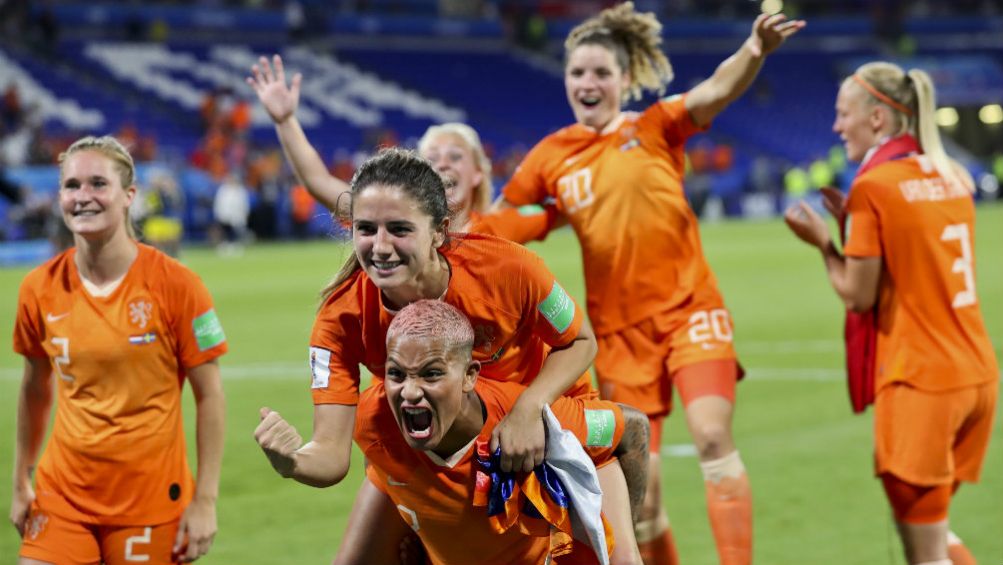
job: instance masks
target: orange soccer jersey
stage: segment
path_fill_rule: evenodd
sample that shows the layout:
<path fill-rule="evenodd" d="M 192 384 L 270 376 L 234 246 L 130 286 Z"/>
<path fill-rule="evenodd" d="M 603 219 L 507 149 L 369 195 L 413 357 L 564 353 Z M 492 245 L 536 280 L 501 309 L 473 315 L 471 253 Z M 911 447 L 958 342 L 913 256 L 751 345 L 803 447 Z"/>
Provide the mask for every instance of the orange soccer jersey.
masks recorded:
<path fill-rule="evenodd" d="M 361 397 L 356 418 L 355 439 L 370 463 L 366 474 L 374 485 L 391 498 L 404 519 L 419 535 L 434 565 L 459 565 L 473 562 L 497 565 L 506 564 L 544 564 L 550 549 L 548 537 L 531 537 L 514 528 L 498 534 L 490 522 L 486 507 L 473 505 L 477 466 L 474 461 L 474 442 L 445 461 L 433 453 L 414 450 L 406 443 L 388 406 L 383 387 L 378 385 L 366 390 Z M 619 406 L 612 402 L 561 397 L 550 406 L 564 428 L 575 434 L 595 463 L 600 465 L 610 459 L 623 434 L 623 417 Z M 501 383 L 479 379 L 474 387 L 484 406 L 485 424 L 476 440 L 489 441 L 494 427 L 509 411 L 525 387 L 514 383 Z"/>
<path fill-rule="evenodd" d="M 507 200 L 515 204 L 540 203 L 552 197 L 575 230 L 582 247 L 590 319 L 598 336 L 613 333 L 654 315 L 688 303 L 696 292 L 719 295 L 715 279 L 704 258 L 699 238 L 697 218 L 688 205 L 683 190 L 685 140 L 699 131 L 685 107 L 684 97 L 678 96 L 657 102 L 641 114 L 624 114 L 616 130 L 603 134 L 581 125 L 571 125 L 545 138 L 532 149 L 503 191 Z"/>
<path fill-rule="evenodd" d="M 551 348 L 569 344 L 579 333 L 583 319 L 581 310 L 536 255 L 519 245 L 494 237 L 475 234 L 454 234 L 453 241 L 439 251 L 448 260 L 451 270 L 450 279 L 443 300 L 456 307 L 468 317 L 475 331 L 474 358 L 482 363 L 481 377 L 503 381 L 527 382 L 535 378 Z M 315 404 L 357 404 L 359 396 L 360 365 L 365 365 L 376 378 L 383 378 L 386 358 L 386 332 L 394 314 L 383 305 L 380 291 L 360 269 L 334 291 L 321 308 L 314 325 L 310 345 L 310 362 L 313 379 L 312 390 Z M 587 372 L 567 394 L 575 395 L 592 389 Z"/>
<path fill-rule="evenodd" d="M 50 359 L 58 396 L 54 428 L 38 467 L 36 491 L 41 504 L 51 500 L 53 512 L 86 523 L 105 525 L 159 524 L 178 518 L 192 497 L 194 485 L 187 461 L 181 414 L 181 391 L 186 370 L 222 356 L 227 346 L 209 294 L 199 278 L 186 267 L 151 247 L 140 245 L 138 255 L 119 286 L 107 297 L 93 297 L 86 291 L 74 261 L 75 249 L 70 249 L 29 273 L 21 284 L 14 337 L 14 351 L 27 357 Z"/>
<path fill-rule="evenodd" d="M 536 240 L 543 240 L 555 226 L 557 220 L 558 212 L 555 205 L 551 204 L 544 205 L 530 204 L 514 208 L 507 208 L 485 214 L 475 212 L 471 213 L 470 232 L 496 236 L 517 243 L 524 243 Z"/>
<path fill-rule="evenodd" d="M 974 264 L 974 202 L 966 188 L 949 186 L 935 171 L 927 158 L 918 156 L 888 162 L 873 168 L 856 179 L 849 193 L 846 254 L 853 257 L 882 257 L 883 265 L 878 301 L 878 328 L 876 366 L 876 386 L 878 391 L 891 383 L 902 382 L 921 390 L 936 392 L 984 383 L 998 378 L 997 362 L 980 313 L 975 287 Z"/>

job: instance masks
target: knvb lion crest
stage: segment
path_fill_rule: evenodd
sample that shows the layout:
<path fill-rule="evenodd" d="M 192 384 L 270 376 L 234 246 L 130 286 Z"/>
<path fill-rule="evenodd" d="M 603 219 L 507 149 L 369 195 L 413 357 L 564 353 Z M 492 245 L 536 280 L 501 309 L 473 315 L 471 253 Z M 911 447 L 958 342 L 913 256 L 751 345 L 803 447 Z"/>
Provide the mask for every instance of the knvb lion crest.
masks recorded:
<path fill-rule="evenodd" d="M 130 321 L 141 329 L 146 327 L 152 315 L 152 304 L 144 300 L 141 300 L 132 302 L 128 305 Z"/>

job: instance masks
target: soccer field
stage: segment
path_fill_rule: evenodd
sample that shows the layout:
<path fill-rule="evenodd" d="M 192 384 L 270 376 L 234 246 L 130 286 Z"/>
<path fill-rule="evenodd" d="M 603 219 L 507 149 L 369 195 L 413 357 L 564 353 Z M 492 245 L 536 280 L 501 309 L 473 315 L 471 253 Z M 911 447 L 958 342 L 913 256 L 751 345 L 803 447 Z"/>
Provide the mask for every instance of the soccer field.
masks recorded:
<path fill-rule="evenodd" d="M 818 253 L 796 240 L 779 221 L 765 222 L 729 222 L 701 226 L 704 246 L 734 319 L 736 346 L 749 375 L 740 386 L 735 426 L 736 439 L 752 481 L 755 504 L 755 560 L 762 565 L 904 564 L 887 503 L 871 471 L 871 414 L 852 416 L 842 370 L 842 308 L 828 284 Z M 187 249 L 182 259 L 203 277 L 214 298 L 232 350 L 222 361 L 227 400 L 227 438 L 218 511 L 219 532 L 212 550 L 202 563 L 231 565 L 329 563 L 336 551 L 361 474 L 362 460 L 356 451 L 350 476 L 341 484 L 321 491 L 279 478 L 273 471 L 251 437 L 261 405 L 277 409 L 308 438 L 312 411 L 307 364 L 307 345 L 319 290 L 342 263 L 348 248 L 332 243 L 257 245 L 238 258 L 221 258 L 208 249 Z M 706 565 L 718 563 L 704 507 L 703 483 L 680 413 L 668 418 L 663 454 L 664 495 L 683 564 Z M 1003 449 L 998 418 L 981 484 L 962 487 L 953 506 L 952 526 L 984 565 L 1003 564 Z M 10 351 L 17 285 L 28 269 L 0 270 L 2 339 L 6 344 L 0 358 L 0 495 L 5 513 L 9 506 L 16 406 L 22 360 Z M 981 207 L 977 227 L 977 284 L 982 309 L 999 357 L 1003 339 L 1003 205 Z M 542 244 L 533 245 L 569 291 L 583 304 L 584 291 L 578 247 L 572 232 L 564 228 Z M 9 523 L 0 529 L 0 563 L 13 563 L 19 539 Z M 194 463 L 194 412 L 190 393 L 185 393 L 189 448 Z"/>

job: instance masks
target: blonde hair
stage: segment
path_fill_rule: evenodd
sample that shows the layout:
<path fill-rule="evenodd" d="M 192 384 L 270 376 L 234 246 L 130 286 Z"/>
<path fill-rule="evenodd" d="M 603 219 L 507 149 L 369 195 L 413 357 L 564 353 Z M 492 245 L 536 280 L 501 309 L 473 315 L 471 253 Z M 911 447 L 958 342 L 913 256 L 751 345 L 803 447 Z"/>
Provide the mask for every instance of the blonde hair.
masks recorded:
<path fill-rule="evenodd" d="M 133 159 L 126 148 L 115 138 L 111 136 L 87 136 L 76 141 L 58 156 L 58 162 L 60 166 L 60 175 L 62 176 L 64 163 L 73 154 L 84 151 L 93 151 L 101 154 L 112 161 L 114 169 L 119 175 L 122 188 L 127 189 L 135 184 L 136 169 Z M 127 208 L 125 214 L 125 221 L 127 232 L 130 238 L 137 239 L 136 233 Z"/>
<path fill-rule="evenodd" d="M 894 125 L 894 136 L 909 133 L 915 134 L 923 154 L 929 158 L 939 175 L 949 183 L 963 186 L 974 192 L 974 181 L 966 169 L 947 155 L 943 147 L 935 117 L 936 107 L 936 94 L 932 78 L 923 70 L 913 69 L 907 72 L 897 65 L 889 62 L 870 62 L 859 67 L 854 74 L 857 80 L 865 82 L 860 87 L 866 94 L 870 105 L 881 104 L 890 109 Z M 870 92 L 868 86 L 877 92 Z M 890 99 L 891 103 L 881 99 Z"/>
<path fill-rule="evenodd" d="M 391 340 L 405 337 L 428 340 L 441 339 L 448 350 L 463 350 L 469 356 L 475 341 L 475 333 L 467 317 L 454 306 L 440 300 L 424 299 L 409 304 L 400 310 L 391 322 L 387 330 L 386 341 L 389 346 Z"/>
<path fill-rule="evenodd" d="M 580 45 L 591 44 L 603 46 L 612 52 L 622 70 L 629 73 L 630 81 L 625 93 L 625 101 L 640 99 L 644 91 L 656 92 L 660 95 L 664 93 L 665 87 L 673 78 L 673 71 L 667 56 L 660 50 L 662 26 L 653 13 L 639 13 L 634 11 L 633 2 L 625 2 L 614 7 L 606 9 L 572 29 L 565 41 L 565 51 L 566 57 Z"/>
<path fill-rule="evenodd" d="M 473 204 L 472 209 L 477 212 L 485 212 L 490 206 L 493 194 L 492 179 L 492 165 L 484 149 L 479 136 L 475 130 L 467 124 L 453 122 L 430 126 L 418 142 L 418 152 L 424 154 L 427 147 L 435 137 L 445 134 L 452 134 L 461 138 L 473 154 L 478 169 L 482 174 L 482 180 L 473 190 Z"/>

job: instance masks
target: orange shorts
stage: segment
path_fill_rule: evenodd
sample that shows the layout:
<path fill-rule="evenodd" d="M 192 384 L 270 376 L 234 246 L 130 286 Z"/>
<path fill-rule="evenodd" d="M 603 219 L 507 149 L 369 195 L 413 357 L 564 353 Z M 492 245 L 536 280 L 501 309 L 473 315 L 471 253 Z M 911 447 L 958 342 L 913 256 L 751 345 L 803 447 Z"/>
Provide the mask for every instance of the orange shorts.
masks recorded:
<path fill-rule="evenodd" d="M 992 429 L 998 390 L 998 381 L 994 381 L 950 391 L 933 393 L 916 389 L 903 383 L 895 383 L 882 388 L 876 397 L 874 422 L 876 475 L 889 473 L 908 483 L 920 486 L 948 485 L 958 481 L 976 482 L 979 477 Z"/>
<path fill-rule="evenodd" d="M 148 565 L 171 565 L 179 563 L 172 551 L 181 518 L 164 524 L 145 526 L 106 526 L 68 519 L 48 509 L 47 496 L 41 496 L 32 504 L 20 552 L 21 557 L 62 565 L 130 565 L 137 562 L 142 562 Z"/>
<path fill-rule="evenodd" d="M 738 360 L 733 345 L 733 328 L 729 313 L 722 305 L 707 307 L 701 306 L 682 310 L 663 312 L 618 332 L 598 337 L 598 353 L 595 360 L 596 373 L 602 398 L 634 406 L 653 419 L 670 413 L 672 404 L 672 379 L 682 368 L 707 361 Z M 730 398 L 734 397 L 732 381 Z"/>

